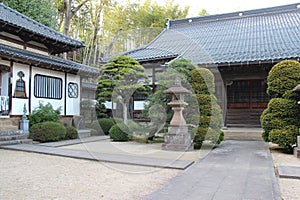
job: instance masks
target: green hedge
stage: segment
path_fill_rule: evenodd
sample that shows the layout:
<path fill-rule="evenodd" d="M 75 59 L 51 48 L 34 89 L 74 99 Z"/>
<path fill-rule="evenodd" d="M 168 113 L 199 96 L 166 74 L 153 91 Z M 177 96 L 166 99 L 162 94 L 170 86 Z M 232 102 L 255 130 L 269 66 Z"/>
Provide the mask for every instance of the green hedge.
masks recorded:
<path fill-rule="evenodd" d="M 275 97 L 282 97 L 285 93 L 286 91 L 291 90 L 300 83 L 300 63 L 296 61 L 292 60 L 287 60 L 285 61 L 279 62 L 279 63 L 272 67 L 272 68 L 269 73 L 268 78 L 268 85 L 267 92 L 270 96 Z"/>
<path fill-rule="evenodd" d="M 76 128 L 72 126 L 66 126 L 65 129 L 66 127 L 66 132 L 65 139 L 77 139 L 78 137 L 78 132 Z"/>
<path fill-rule="evenodd" d="M 109 133 L 110 128 L 117 123 L 115 121 L 113 118 L 100 118 L 102 119 L 98 119 L 98 124 L 99 122 L 100 127 L 105 135 L 108 135 Z"/>
<path fill-rule="evenodd" d="M 113 141 L 128 141 L 129 139 L 129 130 L 127 126 L 123 123 L 118 123 L 114 125 L 113 125 L 109 131 L 110 139 Z"/>
<path fill-rule="evenodd" d="M 63 125 L 63 124 L 56 122 L 44 122 L 35 124 L 30 128 L 29 138 L 33 139 L 34 141 L 45 142 L 50 142 L 59 141 L 65 139 L 66 133 L 66 129 Z"/>
<path fill-rule="evenodd" d="M 275 129 L 269 132 L 269 140 L 276 144 L 277 144 L 281 147 L 282 147 L 291 151 L 293 150 L 293 145 L 297 144 L 296 143 L 298 132 L 298 127 L 293 125 L 292 125 L 279 129 Z"/>

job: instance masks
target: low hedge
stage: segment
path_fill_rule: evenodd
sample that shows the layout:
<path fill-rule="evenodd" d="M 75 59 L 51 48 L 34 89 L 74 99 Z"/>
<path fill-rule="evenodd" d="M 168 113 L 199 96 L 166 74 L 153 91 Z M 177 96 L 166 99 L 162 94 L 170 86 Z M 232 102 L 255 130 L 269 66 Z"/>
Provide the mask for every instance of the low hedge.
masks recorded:
<path fill-rule="evenodd" d="M 78 137 L 78 132 L 76 128 L 72 126 L 66 126 L 65 129 L 66 127 L 66 132 L 65 139 L 77 139 Z"/>
<path fill-rule="evenodd" d="M 98 119 L 98 122 L 104 134 L 107 135 L 109 134 L 109 131 L 112 126 L 116 124 L 115 120 L 112 118 L 100 118 L 102 119 Z"/>
<path fill-rule="evenodd" d="M 296 144 L 298 132 L 298 127 L 293 125 L 289 125 L 291 126 L 287 126 L 281 129 L 276 129 L 272 130 L 269 134 L 269 141 L 271 141 L 271 142 L 279 145 L 280 147 L 285 148 L 291 151 L 292 151 L 294 145 Z"/>
<path fill-rule="evenodd" d="M 129 139 L 129 130 L 127 126 L 123 123 L 118 123 L 114 125 L 113 125 L 109 131 L 110 138 L 114 141 L 128 141 Z"/>
<path fill-rule="evenodd" d="M 34 141 L 45 142 L 50 142 L 59 141 L 65 139 L 66 133 L 66 128 L 61 123 L 57 122 L 41 122 L 43 123 L 38 123 L 33 125 L 30 129 L 29 138 L 33 139 Z"/>

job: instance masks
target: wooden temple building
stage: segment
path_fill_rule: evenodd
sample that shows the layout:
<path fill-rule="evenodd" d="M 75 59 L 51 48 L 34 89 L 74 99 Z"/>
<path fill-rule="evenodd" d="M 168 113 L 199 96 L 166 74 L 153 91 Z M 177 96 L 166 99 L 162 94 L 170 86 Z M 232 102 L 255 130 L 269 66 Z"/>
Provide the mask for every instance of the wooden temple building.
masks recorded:
<path fill-rule="evenodd" d="M 211 69 L 216 78 L 216 95 L 223 110 L 225 126 L 260 126 L 260 115 L 267 105 L 269 98 L 266 92 L 268 73 L 273 66 L 280 61 L 288 59 L 299 60 L 300 56 L 300 4 L 293 4 L 283 6 L 223 14 L 200 17 L 172 20 L 167 21 L 166 28 L 151 42 L 147 45 L 121 54 L 129 56 L 137 60 L 146 68 L 148 73 L 152 78 L 152 83 L 155 84 L 155 73 L 164 69 L 167 64 L 174 59 L 183 58 L 189 59 L 200 67 L 205 67 Z"/>

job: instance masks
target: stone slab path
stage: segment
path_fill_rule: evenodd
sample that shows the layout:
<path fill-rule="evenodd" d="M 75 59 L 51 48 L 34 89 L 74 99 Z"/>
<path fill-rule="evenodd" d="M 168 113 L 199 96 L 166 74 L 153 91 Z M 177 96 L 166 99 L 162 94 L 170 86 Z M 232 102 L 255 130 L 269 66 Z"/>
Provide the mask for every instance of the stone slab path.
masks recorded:
<path fill-rule="evenodd" d="M 277 168 L 279 177 L 282 178 L 289 178 L 300 179 L 300 167 L 290 166 L 278 166 Z"/>
<path fill-rule="evenodd" d="M 155 199 L 165 200 L 169 199 L 176 200 L 193 200 L 197 199 L 206 200 L 244 200 L 248 199 L 255 200 L 280 200 L 281 198 L 279 187 L 275 175 L 272 158 L 268 148 L 268 144 L 262 141 L 247 141 L 229 140 L 224 142 L 217 148 L 210 152 L 207 156 L 190 167 L 178 176 L 174 178 L 159 189 L 145 198 L 147 200 L 157 200 Z"/>
<path fill-rule="evenodd" d="M 93 152 L 77 150 L 65 149 L 61 148 L 57 148 L 50 146 L 37 145 L 21 144 L 16 145 L 2 146 L 0 148 L 10 150 L 16 150 L 30 152 L 67 157 L 83 159 L 98 161 L 104 162 L 108 162 L 133 165 L 146 166 L 164 168 L 178 169 L 183 170 L 185 169 L 194 163 L 193 161 L 181 160 L 177 160 L 157 158 L 152 158 L 140 156 L 120 155 L 116 154 L 102 153 Z"/>

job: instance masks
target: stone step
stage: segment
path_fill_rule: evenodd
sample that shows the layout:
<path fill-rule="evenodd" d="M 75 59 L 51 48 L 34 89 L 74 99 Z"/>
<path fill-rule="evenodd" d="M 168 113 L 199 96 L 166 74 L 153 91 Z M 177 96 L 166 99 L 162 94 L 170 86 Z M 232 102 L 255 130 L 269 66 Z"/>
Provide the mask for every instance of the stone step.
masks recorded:
<path fill-rule="evenodd" d="M 17 135 L 10 135 L 0 136 L 0 141 L 17 140 L 27 139 L 28 135 L 26 134 L 19 134 Z"/>
<path fill-rule="evenodd" d="M 0 130 L 0 136 L 6 136 L 19 135 L 23 135 L 24 134 L 22 130 L 17 130 L 11 129 L 9 130 Z"/>
<path fill-rule="evenodd" d="M 0 141 L 0 146 L 10 145 L 21 144 L 31 144 L 34 142 L 30 139 L 23 139 L 19 140 L 12 140 L 4 141 Z"/>
<path fill-rule="evenodd" d="M 91 135 L 91 130 L 87 129 L 80 129 L 79 131 L 78 129 L 78 134 L 79 138 L 84 138 L 92 136 Z"/>

